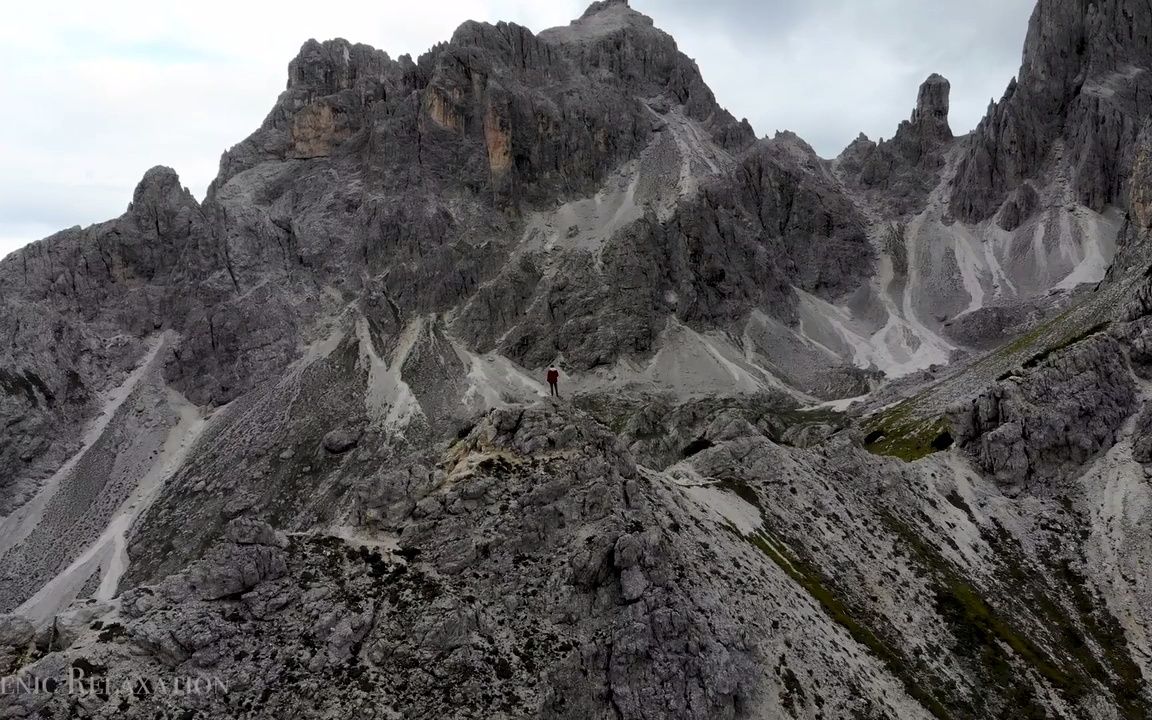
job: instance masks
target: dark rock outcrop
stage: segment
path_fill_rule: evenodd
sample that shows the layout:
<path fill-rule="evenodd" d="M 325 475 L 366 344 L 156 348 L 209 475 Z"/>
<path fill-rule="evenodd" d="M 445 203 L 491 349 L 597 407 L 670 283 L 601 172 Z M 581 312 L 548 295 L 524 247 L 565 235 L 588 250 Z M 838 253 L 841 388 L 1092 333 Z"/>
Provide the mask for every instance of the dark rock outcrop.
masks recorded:
<path fill-rule="evenodd" d="M 119 682 L 92 706 L 115 708 L 119 718 L 150 718 L 161 709 L 230 718 L 238 706 L 269 712 L 378 717 L 382 697 L 391 713 L 460 718 L 492 714 L 553 718 L 614 716 L 631 720 L 762 717 L 790 707 L 802 718 L 872 706 L 885 716 L 922 719 L 969 710 L 990 717 L 1024 708 L 1035 716 L 1091 716 L 1081 709 L 1108 706 L 1138 713 L 1144 705 L 1125 635 L 1080 584 L 1083 560 L 1047 554 L 1076 534 L 1078 520 L 1040 499 L 1026 510 L 965 499 L 970 490 L 913 467 L 898 470 L 847 445 L 798 455 L 755 433 L 734 432 L 662 474 L 638 467 L 614 435 L 566 405 L 540 404 L 491 412 L 459 439 L 407 457 L 404 464 L 362 479 L 359 534 L 296 533 L 287 538 L 260 522 L 231 523 L 224 537 L 184 572 L 124 593 L 116 617 L 88 612 L 85 624 L 68 620 L 69 647 L 35 655 L 26 670 L 32 677 L 64 679 L 72 667 L 96 668 L 109 679 L 197 677 L 224 681 L 216 690 L 190 694 L 122 690 Z M 0 695 L 0 707 L 15 714 L 50 716 L 68 711 L 67 694 Z M 1040 550 L 1024 545 L 1007 529 L 1032 523 Z M 968 610 L 998 621 L 974 634 Z M 969 557 L 954 542 L 948 526 L 968 542 Z"/>
<path fill-rule="evenodd" d="M 1011 195 L 1001 208 L 996 222 L 1003 230 L 1010 232 L 1017 229 L 1039 209 L 1040 199 L 1032 183 L 1025 180 Z"/>
<path fill-rule="evenodd" d="M 651 352 L 670 315 L 698 329 L 731 328 L 755 309 L 790 323 L 796 321 L 794 286 L 831 300 L 857 289 L 873 271 L 875 256 L 867 237 L 865 221 L 809 145 L 790 133 L 759 141 L 735 158 L 733 170 L 705 179 L 698 194 L 682 198 L 665 221 L 651 212 L 608 236 L 597 256 L 579 252 L 565 263 L 563 273 L 544 274 L 536 261 L 525 257 L 506 266 L 496 281 L 482 288 L 457 319 L 453 328 L 481 350 L 497 349 L 526 366 L 544 366 L 559 354 L 579 371 L 611 363 L 625 353 L 640 354 Z"/>
<path fill-rule="evenodd" d="M 1042 493 L 1044 485 L 1060 482 L 1102 449 L 1112 446 L 1121 425 L 1136 409 L 1137 388 L 1120 344 L 1107 335 L 1097 335 L 1037 362 L 1022 375 L 998 382 L 973 401 L 950 414 L 958 445 L 972 453 L 981 467 L 1010 492 L 1033 491 Z"/>
<path fill-rule="evenodd" d="M 346 429 L 336 429 L 325 435 L 322 442 L 326 450 L 334 454 L 341 454 L 350 450 L 356 446 L 358 439 L 354 433 Z"/>
<path fill-rule="evenodd" d="M 939 74 L 933 73 L 921 85 L 918 91 L 917 104 L 908 126 L 921 139 L 922 143 L 937 142 L 949 140 L 953 137 L 948 120 L 950 105 L 950 94 L 951 86 L 948 80 Z"/>

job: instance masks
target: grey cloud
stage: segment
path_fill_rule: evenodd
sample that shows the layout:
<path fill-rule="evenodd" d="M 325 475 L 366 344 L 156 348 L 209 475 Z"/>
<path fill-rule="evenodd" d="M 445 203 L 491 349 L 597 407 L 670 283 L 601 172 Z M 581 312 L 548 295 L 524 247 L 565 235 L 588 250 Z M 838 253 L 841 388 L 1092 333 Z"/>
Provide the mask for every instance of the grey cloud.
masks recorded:
<path fill-rule="evenodd" d="M 662 19 L 685 19 L 699 27 L 725 28 L 737 42 L 755 45 L 827 22 L 847 21 L 863 36 L 869 36 L 873 42 L 887 44 L 923 54 L 935 52 L 990 52 L 992 61 L 1019 60 L 1020 52 L 1019 38 L 1034 4 L 1031 0 L 784 0 L 714 0 L 704 3 L 693 0 L 632 0 L 632 5 L 655 18 L 658 25 Z M 819 43 L 821 38 L 813 35 L 808 41 Z"/>
<path fill-rule="evenodd" d="M 825 2 L 809 3 L 796 0 L 724 0 L 702 3 L 697 0 L 632 0 L 631 6 L 653 17 L 659 26 L 664 18 L 689 18 L 700 27 L 722 28 L 760 42 L 769 41 L 786 35 L 802 24 L 804 19 L 818 13 Z"/>
<path fill-rule="evenodd" d="M 695 56 L 722 104 L 750 120 L 759 134 L 790 128 L 806 138 L 823 156 L 835 155 L 862 130 L 873 137 L 892 135 L 898 122 L 910 114 L 919 82 L 934 71 L 952 80 L 952 129 L 963 133 L 974 127 L 992 98 L 999 98 L 1019 67 L 1024 36 L 1034 3 L 1029 0 L 784 0 L 712 0 L 706 4 L 687 0 L 633 0 L 632 5 L 653 17 L 657 25 L 675 35 L 686 52 Z M 702 49 L 701 34 L 709 34 L 730 47 L 740 64 L 717 65 Z M 797 48 L 823 48 L 802 67 L 790 66 L 788 60 Z M 777 76 L 782 73 L 807 75 L 807 80 L 798 84 Z M 868 55 L 870 62 L 854 63 L 856 55 Z"/>

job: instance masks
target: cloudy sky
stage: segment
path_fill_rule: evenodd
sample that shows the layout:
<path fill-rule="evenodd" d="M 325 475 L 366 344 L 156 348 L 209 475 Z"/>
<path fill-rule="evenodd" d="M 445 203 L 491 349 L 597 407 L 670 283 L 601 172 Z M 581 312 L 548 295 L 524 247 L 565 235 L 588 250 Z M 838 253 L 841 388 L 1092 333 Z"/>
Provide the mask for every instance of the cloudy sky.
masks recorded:
<path fill-rule="evenodd" d="M 287 63 L 307 38 L 345 37 L 399 54 L 418 54 L 444 38 L 464 19 L 515 21 L 536 30 L 568 22 L 584 10 L 586 0 L 348 0 L 327 4 L 298 0 L 276 2 L 116 0 L 11 3 L 0 26 L 0 88 L 6 106 L 0 114 L 0 255 L 61 228 L 98 222 L 122 214 L 138 179 L 151 165 L 171 165 L 199 199 L 215 174 L 220 153 L 257 127 L 285 84 Z M 952 127 L 957 133 L 970 130 L 1018 69 L 1031 0 L 634 0 L 630 3 L 676 37 L 681 49 L 696 60 L 718 99 L 738 117 L 747 117 L 760 136 L 791 128 L 809 141 L 822 156 L 833 157 L 860 132 L 886 138 L 911 110 L 919 82 L 931 72 L 941 72 L 952 81 Z"/>

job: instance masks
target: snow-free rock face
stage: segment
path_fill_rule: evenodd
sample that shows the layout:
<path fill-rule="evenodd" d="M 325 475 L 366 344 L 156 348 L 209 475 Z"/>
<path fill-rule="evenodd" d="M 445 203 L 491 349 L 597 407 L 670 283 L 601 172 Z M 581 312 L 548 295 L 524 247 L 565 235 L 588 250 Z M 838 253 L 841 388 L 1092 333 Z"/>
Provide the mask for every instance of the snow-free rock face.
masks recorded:
<path fill-rule="evenodd" d="M 1152 714 L 1151 490 L 1148 481 L 1152 344 L 1147 133 L 1132 145 L 1148 10 L 1133 3 L 1041 0 L 1015 93 L 972 136 L 954 137 L 948 121 L 950 83 L 937 74 L 922 83 L 910 116 L 887 142 L 860 139 L 830 162 L 791 131 L 760 139 L 723 109 L 674 40 L 622 0 L 605 0 L 566 26 L 545 30 L 471 22 L 415 60 L 340 40 L 306 42 L 288 68 L 288 84 L 259 130 L 226 152 L 206 199 L 197 203 L 168 168 L 149 170 L 120 219 L 61 232 L 1 261 L 0 268 L 0 654 L 0 673 L 61 682 L 79 672 L 110 682 L 109 693 L 0 692 L 0 716 L 580 718 L 1137 718 Z M 560 366 L 559 398 L 549 398 L 542 371 Z"/>
<path fill-rule="evenodd" d="M 950 82 L 938 74 L 933 74 L 922 83 L 918 92 L 916 105 L 909 120 L 902 122 L 892 139 L 875 144 L 862 136 L 842 153 L 839 164 L 849 177 L 873 197 L 882 196 L 888 199 L 886 213 L 899 215 L 922 210 L 930 191 L 939 181 L 946 145 L 953 137 L 948 121 Z"/>
<path fill-rule="evenodd" d="M 319 717 L 339 713 L 387 717 L 381 709 L 418 716 L 467 717 L 497 713 L 541 717 L 697 718 L 870 713 L 882 717 L 992 716 L 1021 708 L 1038 716 L 1087 717 L 1101 705 L 1141 713 L 1140 672 L 1123 632 L 1084 588 L 1087 570 L 1069 540 L 1083 521 L 1053 500 L 1023 510 L 1005 499 L 990 482 L 937 461 L 905 470 L 842 444 L 802 455 L 754 435 L 722 441 L 661 473 L 638 467 L 613 434 L 569 406 L 543 404 L 493 411 L 461 436 L 360 481 L 356 534 L 280 534 L 260 522 L 233 520 L 214 546 L 182 572 L 123 594 L 117 616 L 97 615 L 65 636 L 59 652 L 29 651 L 25 674 L 63 681 L 74 667 L 94 668 L 115 685 L 108 700 L 122 717 L 150 717 L 161 708 L 194 708 L 210 717 L 230 717 L 247 708 L 263 716 L 289 710 Z M 174 675 L 220 680 L 222 688 L 185 697 L 120 690 L 124 678 Z M 71 702 L 61 693 L 6 696 L 8 707 L 53 717 Z M 1033 541 L 1072 553 L 1057 561 L 1030 546 Z M 26 631 L 13 627 L 14 642 L 28 643 Z M 1057 625 L 1072 636 L 1048 634 Z"/>
<path fill-rule="evenodd" d="M 851 332 L 867 345 L 877 367 L 890 375 L 905 374 L 948 361 L 960 352 L 1002 345 L 1025 332 L 1037 316 L 1055 316 L 1064 306 L 1065 292 L 1102 280 L 1114 254 L 1131 194 L 1127 189 L 1147 100 L 1141 78 L 1151 64 L 1149 8 L 1130 2 L 1099 3 L 1044 0 L 1036 4 L 1020 74 L 972 134 L 954 138 L 947 122 L 949 84 L 936 74 L 922 84 L 913 113 L 890 140 L 874 143 L 863 137 L 852 143 L 831 166 L 869 218 L 873 243 L 883 254 L 869 292 L 853 299 Z M 1006 324 L 1006 318 L 1034 318 Z"/>
<path fill-rule="evenodd" d="M 1146 75 L 1152 66 L 1152 9 L 1143 4 L 1121 0 L 1040 0 L 1030 21 L 1020 72 L 999 102 L 992 104 L 962 154 L 952 194 L 952 209 L 957 218 L 975 222 L 993 215 L 1008 194 L 1025 180 L 1053 172 L 1068 172 L 1075 199 L 1098 212 L 1123 197 L 1133 159 L 1132 148 L 1152 94 Z"/>
<path fill-rule="evenodd" d="M 934 73 L 927 78 L 919 88 L 916 108 L 909 124 L 925 139 L 947 140 L 953 137 L 948 121 L 948 117 L 950 104 L 949 100 L 951 88 L 949 81 L 941 75 Z"/>
<path fill-rule="evenodd" d="M 1077 344 L 1051 358 L 1035 361 L 1036 369 L 1021 378 L 1010 378 L 995 385 L 957 414 L 953 422 L 961 446 L 969 446 L 983 469 L 1011 490 L 1063 477 L 1102 450 L 1115 444 L 1117 430 L 1136 408 L 1136 382 L 1127 366 L 1122 345 L 1102 335 Z"/>

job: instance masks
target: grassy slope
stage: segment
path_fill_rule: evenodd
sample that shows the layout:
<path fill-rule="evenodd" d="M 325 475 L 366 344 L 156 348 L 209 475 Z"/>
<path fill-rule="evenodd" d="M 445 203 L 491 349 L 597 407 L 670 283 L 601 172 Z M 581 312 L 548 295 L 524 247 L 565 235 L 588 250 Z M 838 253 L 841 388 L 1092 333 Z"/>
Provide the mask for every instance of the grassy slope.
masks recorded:
<path fill-rule="evenodd" d="M 946 447 L 945 433 L 950 432 L 945 414 L 953 406 L 971 400 L 990 385 L 1038 365 L 1053 353 L 1091 335 L 1108 329 L 1119 305 L 1137 279 L 1133 277 L 1125 277 L 1113 282 L 1103 284 L 1081 301 L 1058 315 L 1041 323 L 1031 331 L 971 362 L 958 366 L 943 377 L 895 405 L 876 411 L 862 419 L 861 427 L 870 441 L 864 446 L 872 452 L 911 461 Z"/>

